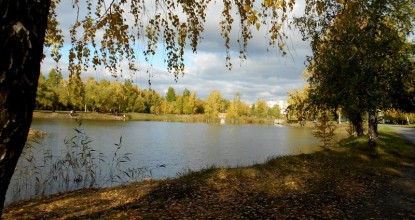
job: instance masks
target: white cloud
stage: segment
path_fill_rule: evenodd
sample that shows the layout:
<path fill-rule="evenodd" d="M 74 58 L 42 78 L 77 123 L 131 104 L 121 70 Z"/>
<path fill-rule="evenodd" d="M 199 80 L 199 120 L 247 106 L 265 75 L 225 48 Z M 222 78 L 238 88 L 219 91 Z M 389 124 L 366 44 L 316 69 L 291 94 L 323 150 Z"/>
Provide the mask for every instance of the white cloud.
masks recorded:
<path fill-rule="evenodd" d="M 206 98 L 212 89 L 220 91 L 225 98 L 231 99 L 236 92 L 241 93 L 242 100 L 252 103 L 259 99 L 270 101 L 285 99 L 289 90 L 302 88 L 305 83 L 301 76 L 305 66 L 306 55 L 311 53 L 308 44 L 301 41 L 301 37 L 296 31 L 286 30 L 290 37 L 287 43 L 289 55 L 282 57 L 275 51 L 267 52 L 267 44 L 264 30 L 253 31 L 254 37 L 249 43 L 248 50 L 248 58 L 241 61 L 236 53 L 239 49 L 236 43 L 237 32 L 232 32 L 232 55 L 237 55 L 232 57 L 233 68 L 230 72 L 225 65 L 225 55 L 224 40 L 220 35 L 219 23 L 221 12 L 220 6 L 213 4 L 209 9 L 205 31 L 197 53 L 193 55 L 192 51 L 186 51 L 186 73 L 183 77 L 179 75 L 179 80 L 176 84 L 173 74 L 168 73 L 161 62 L 164 58 L 162 54 L 154 57 L 153 67 L 142 60 L 137 62 L 140 72 L 133 75 L 129 74 L 126 63 L 122 63 L 124 71 L 123 78 L 119 79 L 131 78 L 140 88 L 148 88 L 148 80 L 151 79 L 151 88 L 164 95 L 170 85 L 176 89 L 176 93 L 180 93 L 186 88 L 197 93 L 198 97 Z M 63 8 L 58 9 L 58 18 L 66 29 L 65 34 L 75 19 L 76 11 Z M 90 70 L 82 76 L 92 76 L 98 79 L 112 79 L 103 68 L 96 70 Z M 48 73 L 55 65 L 50 58 L 46 58 L 42 65 L 42 73 Z M 67 59 L 64 55 L 60 63 L 61 67 L 65 71 L 68 64 Z M 298 14 L 302 12 L 304 3 L 303 2 L 294 8 L 294 13 Z"/>

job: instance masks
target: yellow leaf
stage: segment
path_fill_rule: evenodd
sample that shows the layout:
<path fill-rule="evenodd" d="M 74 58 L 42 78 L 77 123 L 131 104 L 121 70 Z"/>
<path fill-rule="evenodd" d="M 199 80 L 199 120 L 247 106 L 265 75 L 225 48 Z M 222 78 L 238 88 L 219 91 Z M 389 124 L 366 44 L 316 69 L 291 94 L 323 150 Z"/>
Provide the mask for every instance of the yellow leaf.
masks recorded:
<path fill-rule="evenodd" d="M 258 22 L 256 22 L 256 29 L 259 31 L 261 24 Z"/>

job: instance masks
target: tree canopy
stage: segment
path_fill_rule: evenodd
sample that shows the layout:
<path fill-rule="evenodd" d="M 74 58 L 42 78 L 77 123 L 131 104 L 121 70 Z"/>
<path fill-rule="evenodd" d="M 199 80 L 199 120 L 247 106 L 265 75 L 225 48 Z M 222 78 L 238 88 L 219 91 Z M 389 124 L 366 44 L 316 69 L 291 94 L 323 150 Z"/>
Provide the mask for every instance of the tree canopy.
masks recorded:
<path fill-rule="evenodd" d="M 309 59 L 308 69 L 311 74 L 308 80 L 310 84 L 309 96 L 312 103 L 322 108 L 341 108 L 356 126 L 362 126 L 362 114 L 369 113 L 369 141 L 374 144 L 377 138 L 377 111 L 393 108 L 408 110 L 413 110 L 415 106 L 413 101 L 415 94 L 405 87 L 405 82 L 412 80 L 410 74 L 414 67 L 412 59 L 414 54 L 413 43 L 408 42 L 408 36 L 412 32 L 415 15 L 412 0 L 393 1 L 389 0 L 370 1 L 356 0 L 349 1 L 339 1 L 331 5 L 325 5 L 326 9 L 316 15 L 310 14 L 296 20 L 296 24 L 302 29 L 303 36 L 311 40 L 313 54 Z M 361 127 L 356 129 L 362 131 Z"/>

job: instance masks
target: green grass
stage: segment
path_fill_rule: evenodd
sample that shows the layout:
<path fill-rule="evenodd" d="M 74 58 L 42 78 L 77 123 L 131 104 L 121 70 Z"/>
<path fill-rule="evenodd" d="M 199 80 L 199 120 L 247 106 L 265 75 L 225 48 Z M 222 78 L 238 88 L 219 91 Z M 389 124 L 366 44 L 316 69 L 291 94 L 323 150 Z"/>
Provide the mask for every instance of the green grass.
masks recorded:
<path fill-rule="evenodd" d="M 413 151 L 413 147 L 406 142 L 399 134 L 396 130 L 389 126 L 385 125 L 381 125 L 378 127 L 379 135 L 379 139 L 378 144 L 375 149 L 368 147 L 368 138 L 366 135 L 362 137 L 350 139 L 345 139 L 340 142 L 340 145 L 346 148 L 353 150 L 368 151 L 372 153 L 386 154 L 391 153 L 395 154 L 399 154 L 403 156 L 410 156 Z"/>

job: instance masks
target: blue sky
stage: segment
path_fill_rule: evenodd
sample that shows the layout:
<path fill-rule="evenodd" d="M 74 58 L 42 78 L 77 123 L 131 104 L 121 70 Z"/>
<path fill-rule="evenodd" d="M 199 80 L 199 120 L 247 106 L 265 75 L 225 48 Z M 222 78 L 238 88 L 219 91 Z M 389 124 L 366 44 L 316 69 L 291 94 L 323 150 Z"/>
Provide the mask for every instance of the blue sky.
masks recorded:
<path fill-rule="evenodd" d="M 254 37 L 249 43 L 246 60 L 240 60 L 237 53 L 240 49 L 236 45 L 237 33 L 232 33 L 233 39 L 231 53 L 236 54 L 232 58 L 233 68 L 230 72 L 225 65 L 225 53 L 224 40 L 220 35 L 219 19 L 220 13 L 220 6 L 214 5 L 208 8 L 208 15 L 203 38 L 198 47 L 198 51 L 195 55 L 190 51 L 186 51 L 185 59 L 186 67 L 186 74 L 180 77 L 176 83 L 174 77 L 166 71 L 163 54 L 156 55 L 152 60 L 151 78 L 147 72 L 149 65 L 142 59 L 137 61 L 140 72 L 133 75 L 125 70 L 122 78 L 114 79 L 103 68 L 82 73 L 82 77 L 92 76 L 98 79 L 116 80 L 123 81 L 127 78 L 132 78 L 139 87 L 144 89 L 148 88 L 148 80 L 151 79 L 151 88 L 164 95 L 170 86 L 176 89 L 176 93 L 180 93 L 186 88 L 192 91 L 196 91 L 198 97 L 205 99 L 211 90 L 219 90 L 225 98 L 231 99 L 236 92 L 240 92 L 242 100 L 252 103 L 259 99 L 270 101 L 286 99 L 288 90 L 302 89 L 305 83 L 302 74 L 305 68 L 306 55 L 310 55 L 311 51 L 307 42 L 301 41 L 301 35 L 294 30 L 287 30 L 289 37 L 287 44 L 289 48 L 287 56 L 283 57 L 276 51 L 267 52 L 267 43 L 265 39 L 265 30 L 253 31 Z M 57 11 L 58 19 L 62 25 L 65 35 L 68 35 L 68 29 L 75 19 L 76 9 L 72 10 L 71 1 L 61 2 Z M 45 75 L 56 65 L 48 56 L 42 64 L 42 71 Z M 62 58 L 59 64 L 63 70 L 64 75 L 67 75 L 67 53 L 64 49 Z M 295 7 L 295 14 L 300 13 L 304 4 L 300 2 Z M 65 46 L 66 51 L 69 46 Z"/>

